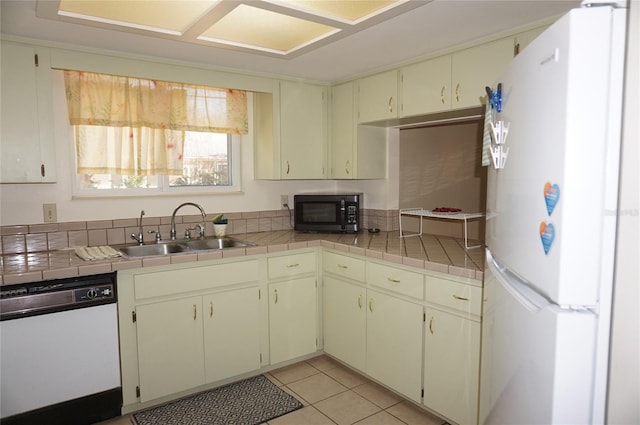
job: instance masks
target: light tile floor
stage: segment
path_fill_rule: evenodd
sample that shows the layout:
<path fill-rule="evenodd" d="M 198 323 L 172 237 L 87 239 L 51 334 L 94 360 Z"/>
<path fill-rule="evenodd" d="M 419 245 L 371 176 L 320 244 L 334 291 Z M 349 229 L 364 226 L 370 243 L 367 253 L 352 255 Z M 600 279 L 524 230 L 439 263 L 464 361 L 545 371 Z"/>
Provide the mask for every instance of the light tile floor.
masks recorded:
<path fill-rule="evenodd" d="M 446 421 L 431 414 L 355 372 L 343 366 L 326 356 L 319 356 L 265 374 L 271 381 L 294 396 L 304 404 L 303 408 L 270 421 L 268 425 L 404 425 L 444 425 Z M 131 414 L 122 417 L 100 423 L 100 425 L 131 425 L 133 421 Z"/>

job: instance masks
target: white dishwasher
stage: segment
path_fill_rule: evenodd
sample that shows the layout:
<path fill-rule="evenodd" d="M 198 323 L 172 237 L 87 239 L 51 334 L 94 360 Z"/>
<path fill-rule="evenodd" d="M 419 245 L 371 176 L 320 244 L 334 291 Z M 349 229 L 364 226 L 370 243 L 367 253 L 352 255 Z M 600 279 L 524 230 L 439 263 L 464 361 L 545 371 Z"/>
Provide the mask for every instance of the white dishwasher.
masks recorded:
<path fill-rule="evenodd" d="M 1 287 L 0 310 L 0 416 L 2 424 L 91 424 L 120 415 L 122 403 L 117 317 L 116 275 L 105 274 Z"/>

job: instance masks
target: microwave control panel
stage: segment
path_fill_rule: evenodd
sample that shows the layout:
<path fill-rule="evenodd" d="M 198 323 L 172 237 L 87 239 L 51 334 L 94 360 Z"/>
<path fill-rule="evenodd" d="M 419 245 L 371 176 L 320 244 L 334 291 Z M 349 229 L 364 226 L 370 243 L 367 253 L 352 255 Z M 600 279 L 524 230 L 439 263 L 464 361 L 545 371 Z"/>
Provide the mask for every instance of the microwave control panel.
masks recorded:
<path fill-rule="evenodd" d="M 346 223 L 349 224 L 357 224 L 358 221 L 357 218 L 358 213 L 356 205 L 347 205 Z"/>

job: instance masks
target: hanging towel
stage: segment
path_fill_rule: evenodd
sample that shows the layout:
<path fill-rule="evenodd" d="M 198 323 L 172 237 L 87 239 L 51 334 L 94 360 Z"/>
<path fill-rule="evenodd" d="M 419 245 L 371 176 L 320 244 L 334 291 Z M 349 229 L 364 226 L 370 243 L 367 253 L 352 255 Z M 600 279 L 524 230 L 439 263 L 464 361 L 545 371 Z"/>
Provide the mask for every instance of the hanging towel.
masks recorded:
<path fill-rule="evenodd" d="M 490 153 L 491 145 L 491 132 L 492 110 L 490 99 L 486 96 L 485 108 L 484 127 L 483 134 L 482 159 L 482 166 L 489 166 L 491 163 L 491 157 Z"/>

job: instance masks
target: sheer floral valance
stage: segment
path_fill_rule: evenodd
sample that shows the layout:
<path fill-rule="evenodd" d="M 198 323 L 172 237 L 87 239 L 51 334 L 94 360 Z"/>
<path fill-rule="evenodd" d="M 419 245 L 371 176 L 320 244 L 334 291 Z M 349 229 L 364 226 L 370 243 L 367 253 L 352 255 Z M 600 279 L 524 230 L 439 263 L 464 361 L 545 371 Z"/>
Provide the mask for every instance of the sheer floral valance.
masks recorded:
<path fill-rule="evenodd" d="M 248 130 L 247 101 L 246 92 L 237 90 L 75 71 L 64 71 L 70 124 L 74 126 L 76 142 L 78 173 L 88 174 L 97 173 L 130 175 L 181 174 L 184 137 L 184 132 L 189 131 L 246 134 Z"/>

